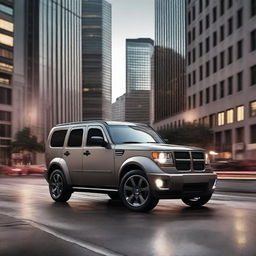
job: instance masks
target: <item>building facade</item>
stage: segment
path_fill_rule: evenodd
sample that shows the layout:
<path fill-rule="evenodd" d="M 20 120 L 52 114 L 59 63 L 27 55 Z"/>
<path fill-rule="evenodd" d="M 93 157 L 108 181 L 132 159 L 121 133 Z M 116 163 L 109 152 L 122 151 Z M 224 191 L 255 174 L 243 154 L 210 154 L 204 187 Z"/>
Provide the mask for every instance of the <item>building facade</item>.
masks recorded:
<path fill-rule="evenodd" d="M 12 95 L 13 93 L 13 73 L 14 39 L 14 6 L 12 1 L 7 1 L 1 0 L 0 3 L 0 164 L 7 164 L 9 163 L 8 159 L 10 159 L 10 148 L 12 135 L 13 105 Z"/>
<path fill-rule="evenodd" d="M 164 129 L 182 124 L 184 122 L 190 122 L 199 123 L 210 127 L 214 133 L 214 139 L 213 148 L 218 154 L 218 158 L 247 159 L 255 159 L 256 153 L 256 0 L 249 1 L 215 0 L 208 1 L 196 0 L 188 1 L 187 18 L 187 110 L 180 114 L 168 118 L 157 124 L 156 128 L 160 129 Z"/>
<path fill-rule="evenodd" d="M 186 0 L 155 0 L 155 61 L 154 96 L 154 121 L 156 126 L 158 122 L 184 111 L 186 107 L 186 54 Z"/>
<path fill-rule="evenodd" d="M 125 121 L 125 106 L 126 94 L 122 94 L 124 95 L 118 97 L 114 103 L 112 103 L 112 120 L 115 121 Z"/>
<path fill-rule="evenodd" d="M 82 69 L 83 91 L 83 120 L 90 120 L 94 119 L 111 120 L 112 81 L 112 58 L 111 47 L 112 43 L 111 36 L 112 31 L 111 24 L 111 4 L 105 0 L 82 0 Z"/>

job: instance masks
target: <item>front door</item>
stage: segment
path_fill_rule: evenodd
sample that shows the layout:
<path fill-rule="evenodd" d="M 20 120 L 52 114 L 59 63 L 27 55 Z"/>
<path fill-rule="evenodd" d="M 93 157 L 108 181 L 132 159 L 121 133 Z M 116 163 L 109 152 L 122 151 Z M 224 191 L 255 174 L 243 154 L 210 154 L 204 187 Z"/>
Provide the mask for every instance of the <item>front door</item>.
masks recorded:
<path fill-rule="evenodd" d="M 63 155 L 66 162 L 67 163 L 70 174 L 71 180 L 73 185 L 84 185 L 82 184 L 83 162 L 83 147 L 82 149 L 83 144 L 84 130 L 85 128 L 81 127 L 79 128 L 75 128 L 71 129 L 66 145 L 63 152 Z"/>
<path fill-rule="evenodd" d="M 87 135 L 86 144 L 84 148 L 83 159 L 84 178 L 84 182 L 86 186 L 101 187 L 112 187 L 115 185 L 114 162 L 114 150 L 107 148 L 103 146 L 95 145 L 91 139 L 91 138 L 95 136 L 99 137 L 103 137 L 107 143 L 107 138 L 103 129 L 101 126 L 89 126 Z"/>

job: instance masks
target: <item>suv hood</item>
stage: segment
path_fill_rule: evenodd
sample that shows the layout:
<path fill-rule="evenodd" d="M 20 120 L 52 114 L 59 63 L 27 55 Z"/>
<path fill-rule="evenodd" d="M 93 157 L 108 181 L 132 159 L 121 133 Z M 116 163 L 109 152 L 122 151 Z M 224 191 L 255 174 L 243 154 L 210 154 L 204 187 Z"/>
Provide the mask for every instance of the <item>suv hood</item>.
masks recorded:
<path fill-rule="evenodd" d="M 192 150 L 204 151 L 204 149 L 196 147 L 190 146 L 179 145 L 167 144 L 149 143 L 132 143 L 130 144 L 123 144 L 115 145 L 115 149 L 131 150 L 156 151 L 194 151 Z"/>

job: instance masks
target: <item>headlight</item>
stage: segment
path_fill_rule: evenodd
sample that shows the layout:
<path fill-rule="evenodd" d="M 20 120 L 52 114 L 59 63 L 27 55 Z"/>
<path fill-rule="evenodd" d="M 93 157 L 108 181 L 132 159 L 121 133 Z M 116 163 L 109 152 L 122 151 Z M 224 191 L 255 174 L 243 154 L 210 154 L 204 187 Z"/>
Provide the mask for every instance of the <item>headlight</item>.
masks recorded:
<path fill-rule="evenodd" d="M 154 160 L 155 161 L 159 163 L 159 164 L 166 165 L 173 165 L 173 160 L 172 156 L 170 152 L 152 152 L 152 157 Z"/>
<path fill-rule="evenodd" d="M 205 156 L 205 163 L 206 165 L 210 164 L 210 161 L 208 153 L 206 153 Z"/>

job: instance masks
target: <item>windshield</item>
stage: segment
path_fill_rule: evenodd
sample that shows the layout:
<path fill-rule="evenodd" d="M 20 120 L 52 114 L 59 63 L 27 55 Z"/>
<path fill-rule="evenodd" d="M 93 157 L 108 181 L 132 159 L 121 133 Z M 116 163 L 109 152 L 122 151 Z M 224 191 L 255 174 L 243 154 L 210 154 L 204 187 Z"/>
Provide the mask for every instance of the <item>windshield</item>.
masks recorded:
<path fill-rule="evenodd" d="M 119 125 L 110 125 L 109 128 L 110 135 L 114 144 L 118 144 L 139 143 L 164 143 L 164 142 L 160 137 L 152 128 L 144 126 L 139 126 Z"/>

